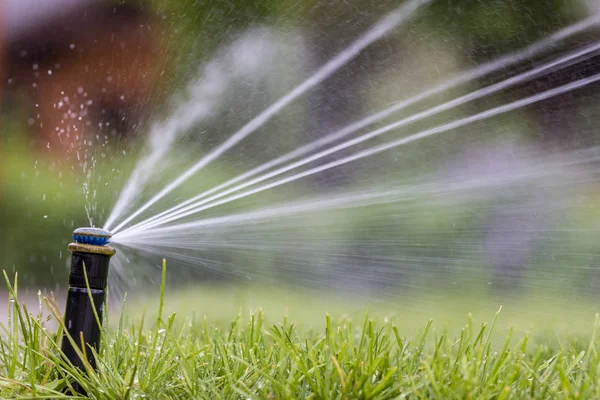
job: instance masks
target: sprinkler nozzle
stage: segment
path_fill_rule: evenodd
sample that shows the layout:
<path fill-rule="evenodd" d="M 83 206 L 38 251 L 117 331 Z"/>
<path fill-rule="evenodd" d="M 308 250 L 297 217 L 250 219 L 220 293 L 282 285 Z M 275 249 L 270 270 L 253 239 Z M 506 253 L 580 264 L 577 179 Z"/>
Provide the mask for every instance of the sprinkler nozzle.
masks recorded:
<path fill-rule="evenodd" d="M 108 244 L 112 235 L 110 232 L 99 228 L 77 228 L 73 233 L 73 238 L 77 243 L 94 245 L 99 246 L 104 246 Z"/>
<path fill-rule="evenodd" d="M 83 351 L 79 337 L 83 336 L 83 345 L 94 349 L 97 354 L 99 350 L 102 328 L 97 319 L 102 323 L 104 303 L 105 303 L 110 259 L 116 252 L 108 243 L 111 236 L 110 232 L 96 228 L 79 228 L 73 232 L 74 242 L 69 244 L 68 248 L 72 254 L 66 308 L 64 319 L 66 331 L 62 341 L 62 350 L 68 360 L 75 366 L 85 372 L 85 366 L 71 342 L 67 336 L 67 332 L 78 346 L 81 352 L 87 354 L 87 360 L 92 368 L 96 368 L 94 353 L 87 348 Z M 82 388 L 77 385 L 72 385 L 79 394 L 85 394 Z"/>

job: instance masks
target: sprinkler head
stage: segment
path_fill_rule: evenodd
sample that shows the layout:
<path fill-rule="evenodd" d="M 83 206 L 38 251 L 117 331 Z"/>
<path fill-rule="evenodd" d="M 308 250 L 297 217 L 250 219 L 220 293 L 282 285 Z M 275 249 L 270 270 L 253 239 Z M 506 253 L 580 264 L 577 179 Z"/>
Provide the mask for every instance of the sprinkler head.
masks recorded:
<path fill-rule="evenodd" d="M 74 242 L 69 244 L 68 247 L 72 254 L 72 262 L 70 278 L 69 282 L 70 286 L 85 288 L 84 265 L 88 277 L 90 288 L 105 290 L 107 284 L 110 258 L 116 253 L 115 249 L 107 245 L 110 237 L 112 236 L 110 232 L 96 228 L 78 228 L 73 233 Z"/>
<path fill-rule="evenodd" d="M 72 254 L 65 315 L 65 322 L 66 332 L 75 342 L 80 351 L 85 351 L 88 355 L 88 363 L 93 368 L 97 367 L 93 353 L 87 351 L 84 347 L 92 347 L 97 353 L 99 350 L 102 328 L 98 323 L 96 316 L 102 321 L 108 279 L 110 259 L 116 252 L 108 243 L 111 236 L 110 232 L 96 228 L 79 228 L 73 232 L 74 242 L 69 244 L 68 248 Z M 64 337 L 62 343 L 62 350 L 68 360 L 75 366 L 85 371 L 85 364 L 80 358 L 71 341 Z M 73 387 L 78 394 L 84 394 L 84 390 L 74 382 Z M 83 343 L 79 342 L 83 336 Z"/>

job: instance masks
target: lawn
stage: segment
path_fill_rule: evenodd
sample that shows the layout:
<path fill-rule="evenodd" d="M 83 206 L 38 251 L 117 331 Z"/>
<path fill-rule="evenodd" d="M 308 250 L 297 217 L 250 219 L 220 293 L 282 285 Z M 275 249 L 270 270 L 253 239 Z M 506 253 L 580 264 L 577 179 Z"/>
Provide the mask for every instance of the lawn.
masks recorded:
<path fill-rule="evenodd" d="M 360 314 L 359 301 L 346 307 L 330 298 L 315 299 L 310 293 L 287 295 L 286 300 L 266 294 L 261 298 L 242 291 L 236 295 L 217 289 L 194 299 L 189 293 L 169 293 L 162 284 L 156 304 L 147 303 L 145 311 L 133 303 L 109 318 L 100 353 L 98 371 L 79 371 L 61 358 L 58 341 L 59 332 L 45 328 L 49 318 L 29 314 L 19 302 L 14 283 L 7 280 L 13 299 L 8 304 L 12 318 L 2 330 L 0 345 L 0 398 L 67 398 L 66 389 L 75 382 L 83 387 L 90 398 L 105 399 L 216 399 L 275 399 L 298 398 L 325 399 L 448 398 L 587 398 L 600 396 L 597 368 L 600 361 L 598 330 L 600 319 L 589 319 L 586 332 L 572 324 L 573 334 L 550 335 L 540 329 L 529 334 L 519 333 L 527 317 L 532 317 L 530 308 L 489 314 L 489 323 L 481 323 L 473 316 L 452 317 L 440 324 L 425 317 L 409 319 L 409 313 L 386 314 L 394 308 L 383 309 L 373 306 Z M 332 314 L 296 313 L 303 308 L 314 311 L 326 304 L 331 308 Z M 44 300 L 52 315 L 60 320 L 60 312 L 49 298 Z M 511 318 L 522 326 L 514 331 L 503 327 Z M 241 303 L 249 312 L 235 317 Z M 425 313 L 427 308 L 416 305 L 413 312 Z M 200 316 L 192 311 L 213 310 Z M 545 329 L 557 329 L 558 325 L 550 323 Z M 264 310 L 251 308 L 263 302 Z M 171 314 L 170 309 L 177 309 L 182 315 Z M 223 302 L 216 303 L 218 291 Z M 481 312 L 486 308 L 471 304 Z M 208 303 L 195 307 L 201 300 Z"/>

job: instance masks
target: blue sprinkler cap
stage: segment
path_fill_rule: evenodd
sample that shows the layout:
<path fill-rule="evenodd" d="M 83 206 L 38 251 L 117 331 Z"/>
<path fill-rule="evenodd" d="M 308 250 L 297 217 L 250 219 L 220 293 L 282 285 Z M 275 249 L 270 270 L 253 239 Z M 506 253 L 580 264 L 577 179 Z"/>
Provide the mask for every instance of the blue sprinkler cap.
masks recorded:
<path fill-rule="evenodd" d="M 82 244 L 86 244 L 98 246 L 104 246 L 108 244 L 112 234 L 105 230 L 97 228 L 92 228 L 86 227 L 76 229 L 73 233 L 73 239 L 78 243 Z"/>

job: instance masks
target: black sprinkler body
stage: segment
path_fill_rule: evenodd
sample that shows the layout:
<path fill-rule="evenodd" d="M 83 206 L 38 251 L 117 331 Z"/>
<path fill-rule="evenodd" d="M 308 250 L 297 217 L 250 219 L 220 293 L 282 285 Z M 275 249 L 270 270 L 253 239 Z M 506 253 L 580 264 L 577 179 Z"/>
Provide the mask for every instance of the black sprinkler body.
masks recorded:
<path fill-rule="evenodd" d="M 80 228 L 74 231 L 73 237 L 75 242 L 69 244 L 68 248 L 72 254 L 71 267 L 64 319 L 66 330 L 77 344 L 80 351 L 85 353 L 91 367 L 96 369 L 96 361 L 90 347 L 97 352 L 99 349 L 102 327 L 98 324 L 98 320 L 102 322 L 104 305 L 106 298 L 106 293 L 110 259 L 115 253 L 115 249 L 107 245 L 111 236 L 110 232 L 95 228 Z M 69 339 L 64 335 L 62 342 L 62 351 L 73 365 L 85 371 L 84 362 L 77 353 Z M 81 337 L 83 336 L 84 350 L 81 345 Z M 86 274 L 89 287 L 89 292 L 86 283 Z M 97 321 L 94 311 L 94 307 L 98 317 Z M 74 388 L 80 392 L 81 388 Z"/>

